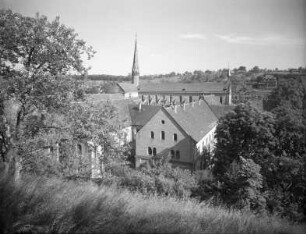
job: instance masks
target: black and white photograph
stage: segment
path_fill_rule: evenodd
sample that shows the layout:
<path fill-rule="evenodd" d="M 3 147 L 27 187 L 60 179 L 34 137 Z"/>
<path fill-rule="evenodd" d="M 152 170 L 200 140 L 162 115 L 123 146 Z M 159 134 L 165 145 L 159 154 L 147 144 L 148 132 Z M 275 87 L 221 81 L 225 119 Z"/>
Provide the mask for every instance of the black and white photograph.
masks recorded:
<path fill-rule="evenodd" d="M 20 0 L 0 0 L 0 233 L 149 233 L 208 234 L 247 233 L 306 234 L 306 0 Z"/>

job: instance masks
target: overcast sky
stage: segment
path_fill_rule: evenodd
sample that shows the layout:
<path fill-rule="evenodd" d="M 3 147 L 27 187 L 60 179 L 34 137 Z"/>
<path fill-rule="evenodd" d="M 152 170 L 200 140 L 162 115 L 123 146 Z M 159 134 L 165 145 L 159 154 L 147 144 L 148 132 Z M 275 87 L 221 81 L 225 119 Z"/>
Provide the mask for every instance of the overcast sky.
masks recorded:
<path fill-rule="evenodd" d="M 97 52 L 94 58 L 87 63 L 92 67 L 89 74 L 102 74 L 125 75 L 131 72 L 134 41 L 136 31 L 138 36 L 140 74 L 154 74 L 200 70 L 226 68 L 228 63 L 231 68 L 243 65 L 249 69 L 257 65 L 262 68 L 285 68 L 306 66 L 306 0 L 300 0 L 142 0 L 0 0 L 0 8 L 8 8 L 27 16 L 34 16 L 36 12 L 45 15 L 51 20 L 58 16 L 64 24 L 75 29 L 84 40 Z"/>

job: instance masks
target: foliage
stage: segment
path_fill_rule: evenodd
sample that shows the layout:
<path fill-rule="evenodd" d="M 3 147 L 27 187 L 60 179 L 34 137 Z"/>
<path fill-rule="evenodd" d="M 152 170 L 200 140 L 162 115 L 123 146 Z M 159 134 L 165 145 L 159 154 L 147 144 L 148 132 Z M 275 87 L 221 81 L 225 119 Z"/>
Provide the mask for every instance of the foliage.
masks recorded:
<path fill-rule="evenodd" d="M 60 23 L 58 18 L 51 22 L 47 21 L 47 17 L 37 14 L 35 18 L 23 16 L 10 10 L 1 10 L 0 11 L 0 74 L 7 83 L 7 87 L 2 93 L 5 101 L 11 100 L 17 108 L 11 126 L 7 127 L 11 131 L 6 133 L 6 138 L 1 138 L 1 140 L 8 138 L 9 148 L 2 157 L 6 163 L 10 164 L 12 170 L 18 176 L 21 159 L 20 144 L 26 140 L 24 135 L 25 123 L 31 116 L 41 113 L 42 119 L 45 111 L 48 114 L 52 113 L 61 114 L 65 113 L 70 104 L 76 97 L 80 97 L 80 82 L 73 79 L 67 76 L 73 72 L 81 73 L 86 72 L 82 59 L 86 56 L 89 60 L 93 54 L 92 48 L 87 46 L 83 40 L 78 39 L 78 35 L 70 28 L 68 28 Z"/>
<path fill-rule="evenodd" d="M 117 119 L 117 113 L 114 107 L 109 103 L 96 105 L 84 102 L 71 104 L 65 115 L 52 116 L 46 115 L 40 126 L 36 124 L 31 120 L 29 126 L 26 124 L 27 129 L 26 134 L 28 135 L 27 140 L 20 144 L 20 151 L 23 155 L 24 171 L 38 174 L 47 173 L 72 177 L 70 176 L 90 177 L 92 165 L 98 168 L 103 164 L 106 169 L 112 163 L 116 162 L 120 164 L 125 162 L 125 157 L 122 152 L 126 151 L 126 146 L 120 143 L 120 128 Z M 38 126 L 38 132 L 31 136 L 31 126 Z M 96 153 L 95 161 L 89 158 L 92 151 Z M 44 160 L 52 164 L 39 163 Z M 81 148 L 81 152 L 76 148 L 79 144 Z M 85 153 L 82 149 L 85 146 Z M 103 169 L 99 171 L 103 174 Z"/>
<path fill-rule="evenodd" d="M 210 178 L 199 181 L 197 188 L 193 189 L 192 193 L 192 197 L 198 197 L 202 201 L 209 201 L 215 205 L 221 205 L 232 208 L 243 210 L 251 210 L 255 212 L 263 213 L 266 205 L 265 197 L 261 193 L 263 181 L 262 175 L 260 173 L 260 166 L 254 163 L 252 159 L 245 159 L 241 156 L 238 161 L 234 161 L 229 165 L 229 169 L 221 176 L 216 179 Z"/>
<path fill-rule="evenodd" d="M 295 220 L 302 220 L 303 216 L 305 189 L 305 129 L 300 112 L 287 106 L 280 106 L 273 110 L 273 114 L 261 113 L 251 106 L 245 105 L 240 105 L 235 108 L 234 113 L 230 113 L 221 119 L 216 131 L 216 135 L 217 141 L 213 169 L 213 173 L 215 177 L 215 186 L 217 181 L 222 184 L 213 187 L 212 192 L 206 185 L 201 189 L 216 195 L 224 202 L 228 204 L 235 204 L 249 198 L 254 199 L 251 203 L 251 207 L 257 206 L 261 209 L 264 205 L 266 198 L 267 210 L 276 213 L 281 216 L 286 216 Z M 239 171 L 243 169 L 251 173 L 253 182 L 245 188 L 241 181 Z M 243 167 L 242 158 L 252 166 L 247 170 Z M 232 166 L 238 163 L 236 170 L 238 174 L 233 173 Z M 233 197 L 239 197 L 237 202 Z M 241 197 L 241 191 L 245 194 Z M 225 190 L 221 190 L 224 185 Z"/>
<path fill-rule="evenodd" d="M 282 233 L 304 233 L 304 226 L 288 224 L 288 222 L 271 217 L 259 217 L 246 212 L 223 209 L 218 207 L 213 207 L 193 201 L 185 201 L 167 197 L 143 196 L 138 193 L 132 193 L 125 190 L 119 190 L 105 186 L 96 186 L 91 183 L 84 183 L 67 182 L 55 178 L 31 177 L 23 178 L 17 183 L 10 179 L 1 177 L 0 182 L 0 205 L 0 233 L 120 233 Z"/>
<path fill-rule="evenodd" d="M 262 165 L 268 157 L 272 154 L 277 142 L 274 136 L 274 119 L 271 114 L 261 113 L 256 109 L 248 105 L 240 104 L 231 112 L 221 119 L 216 131 L 216 138 L 217 140 L 214 161 L 214 175 L 218 177 L 223 175 L 227 170 L 229 165 L 234 161 L 238 161 L 239 157 L 250 158 L 257 164 Z"/>
<path fill-rule="evenodd" d="M 279 74 L 278 79 L 278 83 L 277 87 L 264 103 L 265 110 L 270 111 L 279 106 L 291 106 L 292 109 L 298 109 L 300 110 L 306 107 L 305 104 L 306 91 L 304 86 L 303 83 L 302 79 L 306 79 L 305 78 L 297 76 L 298 77 L 292 77 L 291 75 L 287 76 L 280 76 Z"/>
<path fill-rule="evenodd" d="M 163 195 L 176 197 L 183 198 L 187 198 L 191 195 L 191 191 L 196 185 L 196 180 L 189 170 L 185 170 L 178 168 L 172 168 L 169 164 L 157 167 L 150 168 L 144 168 L 136 170 L 126 166 L 113 163 L 108 167 L 107 171 L 104 175 L 101 180 L 95 180 L 100 184 L 111 184 L 116 186 L 119 188 L 125 188 L 131 191 L 138 191 L 146 195 L 151 194 Z"/>
<path fill-rule="evenodd" d="M 232 206 L 239 209 L 243 209 L 259 211 L 263 211 L 265 208 L 265 198 L 261 195 L 260 190 L 261 190 L 263 181 L 262 176 L 260 173 L 260 166 L 255 163 L 252 159 L 245 159 L 242 157 L 240 157 L 239 162 L 232 162 L 229 169 L 225 174 L 223 178 L 219 178 L 221 183 L 221 192 L 220 197 L 227 205 Z"/>
<path fill-rule="evenodd" d="M 72 79 L 69 75 L 73 72 L 82 73 L 87 72 L 83 64 L 83 58 L 91 58 L 94 52 L 91 47 L 88 47 L 83 40 L 78 39 L 78 35 L 72 29 L 60 24 L 58 17 L 51 22 L 47 20 L 47 17 L 37 14 L 35 18 L 23 16 L 10 10 L 0 10 L 0 75 L 6 82 L 6 88 L 1 92 L 4 104 L 8 105 L 13 104 L 16 110 L 12 112 L 13 116 L 9 123 L 7 120 L 5 136 L 0 140 L 8 143 L 1 143 L 1 146 L 6 145 L 9 149 L 1 150 L 3 159 L 5 163 L 9 164 L 12 171 L 18 173 L 22 160 L 22 156 L 28 155 L 29 151 L 27 148 L 32 148 L 35 152 L 34 147 L 33 139 L 29 143 L 31 147 L 26 146 L 29 138 L 41 137 L 45 132 L 47 135 L 55 134 L 55 130 L 62 126 L 54 126 L 53 122 L 56 122 L 59 115 L 65 114 L 71 103 L 77 98 L 83 98 L 83 92 L 81 90 L 81 80 Z M 3 118 L 8 118 L 8 113 L 4 111 Z M 52 115 L 55 119 L 51 120 Z"/>

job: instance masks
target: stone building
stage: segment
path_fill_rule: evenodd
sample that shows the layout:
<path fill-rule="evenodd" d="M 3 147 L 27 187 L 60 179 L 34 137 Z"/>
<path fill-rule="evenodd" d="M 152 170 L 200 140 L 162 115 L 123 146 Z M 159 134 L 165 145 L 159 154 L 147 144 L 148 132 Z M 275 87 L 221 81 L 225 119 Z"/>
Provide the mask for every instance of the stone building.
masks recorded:
<path fill-rule="evenodd" d="M 198 156 L 202 153 L 205 148 L 212 149 L 214 145 L 214 134 L 217 124 L 217 118 L 205 100 L 169 107 L 146 105 L 131 105 L 129 109 L 132 122 L 132 126 L 136 150 L 135 160 L 136 168 L 155 156 L 162 156 L 170 159 L 172 165 L 192 170 L 196 170 L 198 166 Z"/>

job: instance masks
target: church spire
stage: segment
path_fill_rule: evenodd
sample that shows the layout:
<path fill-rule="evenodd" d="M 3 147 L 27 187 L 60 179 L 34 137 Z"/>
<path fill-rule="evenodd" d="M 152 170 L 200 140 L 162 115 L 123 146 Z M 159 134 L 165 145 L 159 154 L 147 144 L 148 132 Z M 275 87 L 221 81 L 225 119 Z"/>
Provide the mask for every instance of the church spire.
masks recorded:
<path fill-rule="evenodd" d="M 132 83 L 136 85 L 138 88 L 139 84 L 139 71 L 138 58 L 137 41 L 137 33 L 135 36 L 135 45 L 134 54 L 132 70 Z"/>

